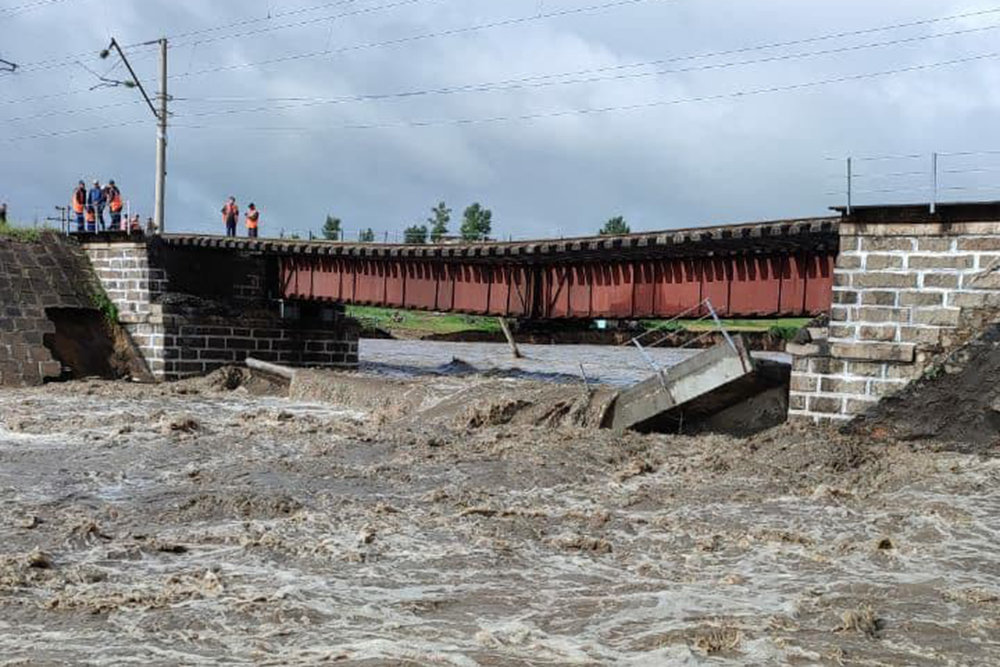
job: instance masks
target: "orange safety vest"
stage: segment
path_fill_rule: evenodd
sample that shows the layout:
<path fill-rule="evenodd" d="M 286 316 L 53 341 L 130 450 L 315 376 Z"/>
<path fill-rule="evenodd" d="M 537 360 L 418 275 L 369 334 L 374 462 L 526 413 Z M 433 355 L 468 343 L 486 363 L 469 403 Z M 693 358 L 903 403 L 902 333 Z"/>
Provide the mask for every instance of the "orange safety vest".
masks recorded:
<path fill-rule="evenodd" d="M 123 203 L 121 197 L 120 191 L 116 188 L 114 189 L 109 207 L 112 212 L 117 213 L 121 211 L 123 207 Z"/>
<path fill-rule="evenodd" d="M 254 210 L 246 212 L 246 225 L 248 229 L 258 229 L 259 214 L 259 210 Z"/>
<path fill-rule="evenodd" d="M 95 211 L 93 207 L 88 207 L 86 211 L 86 221 L 89 223 L 96 222 L 96 216 Z"/>
<path fill-rule="evenodd" d="M 79 188 L 75 190 L 72 203 L 73 207 L 75 213 L 81 213 L 84 211 L 86 200 L 86 193 L 84 189 Z"/>
<path fill-rule="evenodd" d="M 234 219 L 238 219 L 239 212 L 239 208 L 236 204 L 232 204 L 232 206 L 228 203 L 224 205 L 222 212 L 222 219 L 225 224 L 230 216 L 231 215 Z"/>

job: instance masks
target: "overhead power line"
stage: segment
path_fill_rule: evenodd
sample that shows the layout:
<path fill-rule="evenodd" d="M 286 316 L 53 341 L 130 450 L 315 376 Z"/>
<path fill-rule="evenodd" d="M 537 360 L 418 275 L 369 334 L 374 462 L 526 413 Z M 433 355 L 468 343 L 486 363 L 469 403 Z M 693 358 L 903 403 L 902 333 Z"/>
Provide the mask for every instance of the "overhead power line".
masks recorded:
<path fill-rule="evenodd" d="M 329 48 L 263 60 L 232 64 L 203 69 L 175 75 L 175 78 L 190 77 L 295 61 L 370 49 L 390 47 L 415 42 L 520 25 L 556 18 L 600 11 L 650 2 L 672 2 L 678 0 L 612 0 L 607 2 L 585 6 L 534 14 L 518 17 L 425 33 L 387 40 L 363 43 L 333 49 Z"/>
<path fill-rule="evenodd" d="M 102 131 L 149 123 L 144 119 L 139 120 L 127 121 L 88 127 L 84 128 L 78 128 L 47 132 L 43 132 L 0 140 L 8 143 L 21 141 L 54 138 L 72 135 L 96 133 Z"/>
<path fill-rule="evenodd" d="M 991 52 L 967 57 L 906 67 L 791 84 L 702 96 L 620 105 L 476 118 L 402 121 L 385 123 L 351 124 L 323 128 L 319 131 L 340 130 L 362 130 L 483 124 L 519 121 L 530 121 L 581 115 L 593 115 L 617 112 L 625 112 L 685 104 L 717 101 L 808 89 L 837 84 L 885 77 L 958 65 L 1000 57 L 1000 52 Z M 279 132 L 316 133 L 317 127 L 244 127 L 229 125 L 174 125 L 181 129 Z M 105 126 L 19 136 L 3 140 L 9 142 L 54 137 L 103 130 L 122 125 Z M 919 154 L 909 155 L 889 155 L 854 158 L 859 161 L 915 159 L 926 157 Z M 964 153 L 952 153 L 947 155 L 970 155 L 1000 153 L 1000 151 L 972 151 Z"/>
<path fill-rule="evenodd" d="M 9 7 L 0 8 L 0 19 L 11 17 L 24 13 L 47 7 L 53 5 L 60 4 L 68 0 L 36 0 L 36 1 Z"/>
<path fill-rule="evenodd" d="M 294 15 L 299 15 L 330 8 L 336 6 L 342 6 L 356 3 L 361 0 L 338 0 L 317 5 L 276 12 L 269 12 L 267 16 L 261 17 L 249 18 L 211 27 L 173 34 L 167 37 L 172 41 L 178 41 L 190 37 L 256 24 Z"/>
<path fill-rule="evenodd" d="M 235 109 L 186 114 L 185 117 L 201 117 L 275 111 L 325 105 L 463 93 L 505 91 L 528 88 L 560 86 L 655 77 L 668 75 L 742 67 L 866 50 L 978 32 L 1000 29 L 1000 23 L 985 27 L 914 37 L 813 51 L 764 57 L 756 59 L 707 64 L 683 68 L 663 69 L 647 72 L 599 75 L 585 78 L 555 79 L 555 75 L 547 75 L 545 81 L 532 76 L 526 79 L 479 83 L 433 89 L 422 89 L 376 94 L 364 94 L 331 98 L 241 98 L 235 101 L 247 101 L 259 103 L 290 102 L 276 107 L 272 104 L 248 109 Z M 190 101 L 212 102 L 217 101 L 230 102 L 235 100 L 223 98 L 186 98 Z"/>
<path fill-rule="evenodd" d="M 710 71 L 844 53 L 944 38 L 1000 29 L 1000 23 L 988 26 L 821 50 L 771 56 L 757 59 L 708 64 L 682 68 L 581 78 L 557 79 L 587 73 L 599 73 L 694 59 L 700 56 L 681 56 L 609 67 L 604 67 L 486 82 L 473 83 L 448 87 L 333 97 L 260 97 L 178 98 L 177 101 L 234 103 L 249 102 L 267 105 L 248 109 L 232 109 L 180 115 L 189 118 L 196 118 L 247 113 L 270 112 L 326 105 L 465 93 L 486 92 L 569 85 L 644 78 L 702 71 Z M 6 122 L 11 122 L 63 115 L 73 115 L 114 108 L 121 102 L 94 106 L 61 110 L 50 110 L 42 113 L 0 119 Z"/>
<path fill-rule="evenodd" d="M 831 78 L 813 81 L 710 95 L 619 105 L 489 117 L 457 119 L 402 121 L 382 123 L 358 124 L 346 124 L 334 127 L 321 128 L 320 131 L 331 130 L 361 130 L 479 124 L 537 120 L 582 115 L 594 115 L 615 112 L 625 112 L 692 103 L 699 103 L 801 90 L 837 84 L 885 77 L 958 65 L 1000 57 L 1000 51 L 961 58 L 894 69 Z M 243 131 L 265 131 L 311 133 L 318 131 L 316 127 L 243 127 L 231 125 L 176 125 L 180 128 Z"/>
<path fill-rule="evenodd" d="M 399 38 L 289 55 L 265 60 L 227 65 L 193 71 L 179 76 L 196 76 L 212 73 L 314 58 L 357 51 L 396 46 L 408 43 L 517 25 L 571 15 L 598 11 L 650 1 L 646 0 L 614 0 L 609 2 L 548 12 L 426 33 Z M 762 44 L 734 49 L 715 51 L 664 59 L 653 62 L 660 64 L 682 60 L 698 59 L 738 54 L 753 51 L 799 45 L 821 41 L 831 40 L 978 17 L 1000 13 L 1000 6 L 986 9 L 946 16 L 855 30 L 838 32 L 806 38 Z"/>
<path fill-rule="evenodd" d="M 174 40 L 185 40 L 185 35 L 196 37 L 189 42 L 178 41 L 177 46 L 182 47 L 192 43 L 203 44 L 232 39 L 239 39 L 260 34 L 336 21 L 345 18 L 364 15 L 437 0 L 394 0 L 396 1 L 370 7 L 365 7 L 333 15 L 301 20 L 295 22 L 278 25 L 268 25 L 264 27 L 252 29 L 234 33 L 227 33 L 210 37 L 202 37 L 198 35 L 208 32 L 217 32 L 226 29 L 230 29 L 234 26 L 217 27 L 174 36 Z"/>
<path fill-rule="evenodd" d="M 200 38 L 187 42 L 176 43 L 173 47 L 178 48 L 196 43 L 201 44 L 228 39 L 240 38 L 255 34 L 331 21 L 349 17 L 379 12 L 419 3 L 440 0 L 396 0 L 392 2 L 342 13 L 336 15 L 301 21 L 294 23 L 267 27 L 240 33 L 229 33 L 215 37 Z M 273 14 L 268 18 L 253 18 L 208 28 L 167 36 L 168 40 L 180 40 L 188 37 L 231 29 L 240 26 L 272 21 L 278 17 L 299 14 L 305 11 L 314 11 L 318 8 L 293 10 Z M 90 51 L 25 64 L 25 72 L 36 72 L 62 68 L 73 65 L 78 59 L 92 54 Z M 145 41 L 122 46 L 123 48 L 137 49 L 155 46 L 155 42 Z M 352 4 L 361 0 L 340 0 L 320 7 Z"/>
<path fill-rule="evenodd" d="M 732 55 L 846 38 L 984 16 L 1000 13 L 1000 6 L 945 16 L 824 34 L 791 40 L 764 43 L 731 49 L 711 51 L 675 56 L 648 61 L 521 77 L 493 82 L 497 85 L 511 84 L 569 76 L 614 71 Z M 338 49 L 296 55 L 262 62 L 271 63 L 293 59 L 300 59 L 399 44 L 401 40 L 390 40 L 383 42 L 355 45 Z M 11 100 L 0 100 L 0 104 L 12 104 L 44 100 L 90 92 L 85 88 L 57 93 L 27 97 Z M 89 51 L 81 54 L 23 64 L 22 68 L 51 63 L 58 61 L 62 64 L 76 65 L 78 58 L 93 54 Z M 353 0 L 341 0 L 332 3 L 272 15 L 281 16 L 357 1 Z M 219 30 L 221 26 L 170 36 L 170 40 L 200 32 Z M 431 33 L 406 38 L 402 41 L 414 41 L 418 39 L 428 39 L 441 33 Z M 227 26 L 258 22 L 265 19 L 248 19 Z M 215 68 L 185 75 L 190 76 L 213 71 L 220 71 L 226 68 Z M 155 45 L 146 42 L 128 46 L 135 48 Z M 274 98 L 278 101 L 302 101 L 296 98 Z M 252 63 L 230 66 L 238 68 L 251 67 Z M 457 30 L 483 29 L 480 25 Z M 240 101 L 240 98 L 229 98 L 223 101 Z M 257 102 L 262 98 L 251 98 Z"/>

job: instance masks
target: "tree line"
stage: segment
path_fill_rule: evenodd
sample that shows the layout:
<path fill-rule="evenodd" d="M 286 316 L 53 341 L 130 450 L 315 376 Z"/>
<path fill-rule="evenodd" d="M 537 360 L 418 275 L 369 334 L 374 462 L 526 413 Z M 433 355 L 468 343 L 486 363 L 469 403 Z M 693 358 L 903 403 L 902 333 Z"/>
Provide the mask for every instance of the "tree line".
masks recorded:
<path fill-rule="evenodd" d="M 456 237 L 450 234 L 449 226 L 453 211 L 443 200 L 431 209 L 431 215 L 422 223 L 409 226 L 403 231 L 403 241 L 407 244 L 439 243 Z M 458 232 L 457 238 L 467 242 L 488 241 L 492 232 L 493 215 L 491 210 L 482 206 L 479 202 L 474 202 L 464 209 Z M 335 241 L 345 240 L 341 218 L 328 214 L 322 229 L 322 235 L 325 239 Z M 614 235 L 629 234 L 631 230 L 623 216 L 617 216 L 608 220 L 598 232 L 599 235 Z M 370 227 L 359 232 L 358 241 L 362 243 L 372 243 L 376 241 L 375 232 Z"/>

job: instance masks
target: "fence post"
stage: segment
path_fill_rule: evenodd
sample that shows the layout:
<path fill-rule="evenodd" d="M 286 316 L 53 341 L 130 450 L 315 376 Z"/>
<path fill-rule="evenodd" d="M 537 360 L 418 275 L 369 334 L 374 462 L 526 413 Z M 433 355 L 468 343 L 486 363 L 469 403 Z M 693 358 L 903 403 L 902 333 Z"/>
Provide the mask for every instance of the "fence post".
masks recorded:
<path fill-rule="evenodd" d="M 932 196 L 930 206 L 930 212 L 933 216 L 936 212 L 938 195 L 938 153 L 934 152 L 932 155 Z"/>
<path fill-rule="evenodd" d="M 846 211 L 847 215 L 851 215 L 852 211 L 852 158 L 848 156 L 846 165 L 847 179 L 847 204 Z"/>

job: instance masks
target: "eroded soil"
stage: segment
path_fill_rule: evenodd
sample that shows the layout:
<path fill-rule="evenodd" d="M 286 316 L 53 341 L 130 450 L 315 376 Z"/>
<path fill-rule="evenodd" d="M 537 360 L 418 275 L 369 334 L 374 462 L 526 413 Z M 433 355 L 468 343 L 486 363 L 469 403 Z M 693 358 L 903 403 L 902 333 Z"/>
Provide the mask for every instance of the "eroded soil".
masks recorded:
<path fill-rule="evenodd" d="M 305 664 L 338 659 L 373 664 L 694 664 L 987 664 L 1000 662 L 999 466 L 991 446 L 961 453 L 919 443 L 877 443 L 824 430 L 787 427 L 747 440 L 718 437 L 618 436 L 589 427 L 603 400 L 576 387 L 541 385 L 510 379 L 463 377 L 391 383 L 325 374 L 283 391 L 235 373 L 196 382 L 162 386 L 83 382 L 0 393 L 0 664 L 208 664 Z"/>

